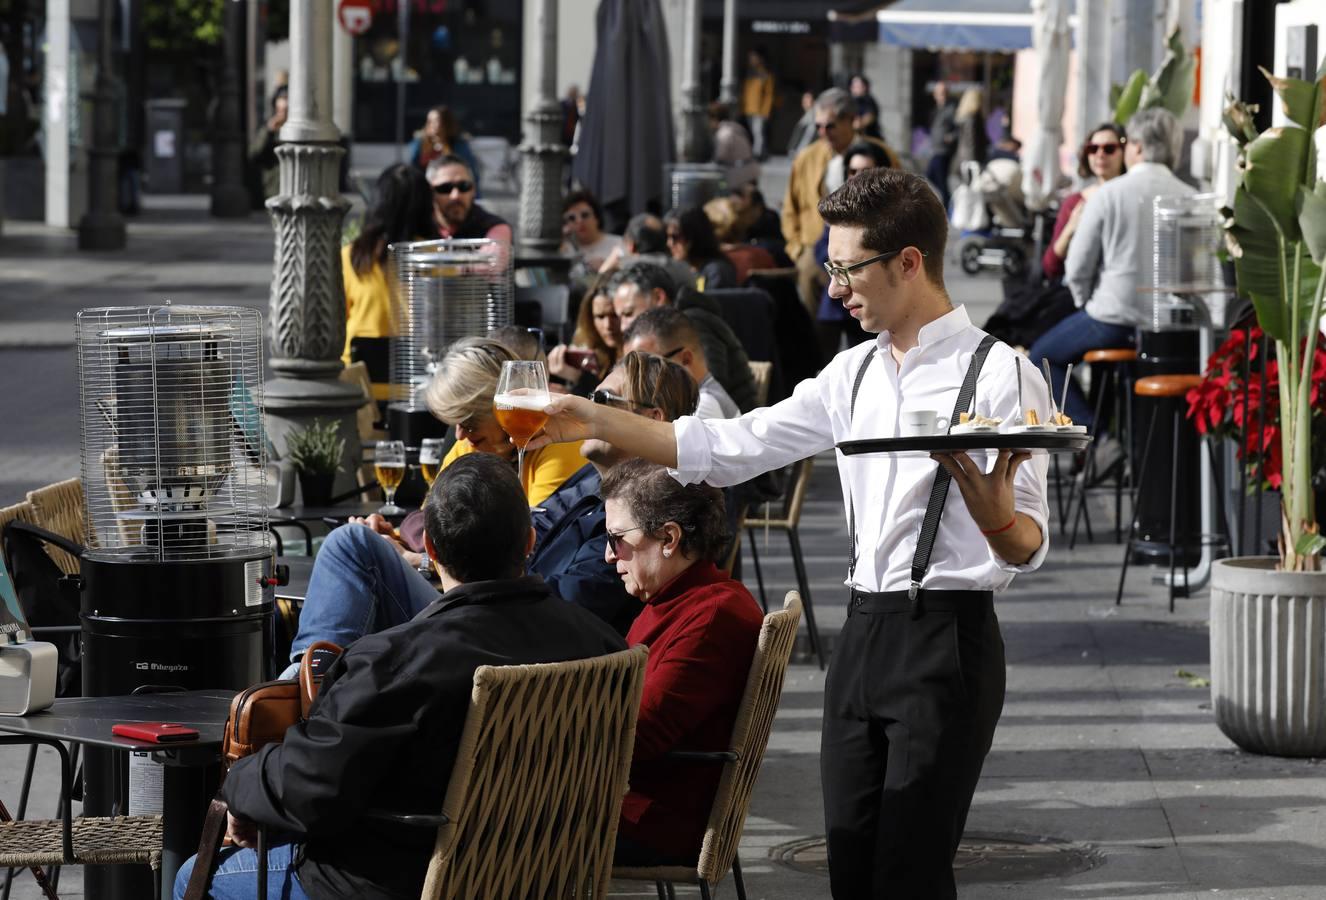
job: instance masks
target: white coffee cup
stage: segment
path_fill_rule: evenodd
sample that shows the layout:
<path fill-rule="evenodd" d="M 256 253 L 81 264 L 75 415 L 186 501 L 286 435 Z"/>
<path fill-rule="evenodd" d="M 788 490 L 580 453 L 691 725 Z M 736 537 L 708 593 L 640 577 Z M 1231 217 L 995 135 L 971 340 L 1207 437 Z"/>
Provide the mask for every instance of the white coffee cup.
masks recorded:
<path fill-rule="evenodd" d="M 903 410 L 900 414 L 900 424 L 902 436 L 913 437 L 946 433 L 949 425 L 949 418 L 941 416 L 936 410 Z"/>

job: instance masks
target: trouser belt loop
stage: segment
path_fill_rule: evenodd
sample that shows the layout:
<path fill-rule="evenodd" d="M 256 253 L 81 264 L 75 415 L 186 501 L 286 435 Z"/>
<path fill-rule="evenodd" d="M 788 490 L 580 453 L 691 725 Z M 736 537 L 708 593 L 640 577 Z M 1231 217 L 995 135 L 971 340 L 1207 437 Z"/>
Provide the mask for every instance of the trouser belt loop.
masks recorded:
<path fill-rule="evenodd" d="M 910 584 L 908 591 L 908 598 L 911 606 L 910 615 L 912 620 L 917 620 L 921 618 L 924 612 L 923 607 L 919 581 L 913 580 Z"/>

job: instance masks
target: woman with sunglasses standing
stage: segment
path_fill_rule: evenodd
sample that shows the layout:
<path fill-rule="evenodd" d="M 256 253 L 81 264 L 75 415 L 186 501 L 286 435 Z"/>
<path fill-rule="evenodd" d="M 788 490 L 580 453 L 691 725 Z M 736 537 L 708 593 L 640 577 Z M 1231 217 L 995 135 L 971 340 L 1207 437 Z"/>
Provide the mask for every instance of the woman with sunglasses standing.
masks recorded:
<path fill-rule="evenodd" d="M 1064 262 L 1067 257 L 1070 243 L 1081 220 L 1086 201 L 1106 182 L 1126 172 L 1123 150 L 1126 139 L 1123 127 L 1115 123 L 1107 121 L 1095 128 L 1079 152 L 1078 176 L 1088 182 L 1082 189 L 1065 197 L 1059 209 L 1053 229 L 1051 243 L 1044 252 L 1042 263 L 1045 278 L 1052 281 L 1062 280 L 1064 273 Z"/>
<path fill-rule="evenodd" d="M 599 203 L 592 193 L 586 190 L 577 190 L 567 195 L 562 202 L 563 241 L 561 252 L 565 254 L 579 254 L 589 274 L 597 273 L 609 256 L 623 244 L 620 236 L 606 233 L 603 229 L 603 212 Z"/>

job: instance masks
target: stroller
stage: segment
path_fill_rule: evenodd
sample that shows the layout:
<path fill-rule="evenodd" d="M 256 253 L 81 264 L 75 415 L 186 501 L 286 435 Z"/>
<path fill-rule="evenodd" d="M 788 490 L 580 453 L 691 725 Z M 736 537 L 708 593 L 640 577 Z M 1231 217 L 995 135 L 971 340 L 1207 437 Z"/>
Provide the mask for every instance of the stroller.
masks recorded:
<path fill-rule="evenodd" d="M 983 170 L 974 162 L 964 164 L 961 184 L 954 194 L 951 217 L 954 226 L 960 230 L 957 251 L 962 269 L 969 274 L 975 275 L 985 268 L 1000 270 L 1007 276 L 1019 278 L 1026 274 L 1033 250 L 1032 226 L 1034 219 L 1025 206 L 1021 186 L 1021 169 L 1019 163 L 1010 159 L 994 159 Z"/>

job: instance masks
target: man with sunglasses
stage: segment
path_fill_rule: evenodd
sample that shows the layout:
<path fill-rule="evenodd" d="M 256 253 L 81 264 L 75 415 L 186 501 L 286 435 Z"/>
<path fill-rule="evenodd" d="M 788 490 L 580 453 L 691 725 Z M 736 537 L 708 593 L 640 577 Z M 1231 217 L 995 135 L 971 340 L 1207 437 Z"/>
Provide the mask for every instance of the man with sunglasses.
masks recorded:
<path fill-rule="evenodd" d="M 1038 567 L 1048 551 L 1045 457 L 1007 451 L 935 454 L 935 459 L 879 454 L 837 456 L 849 528 L 849 611 L 827 676 L 821 754 L 831 884 L 834 898 L 956 898 L 952 862 L 1003 704 L 1005 675 L 1003 647 L 992 598 L 1018 574 Z M 545 435 L 531 444 L 594 437 L 609 440 L 622 451 L 671 467 L 678 482 L 732 485 L 852 439 L 900 436 L 904 410 L 956 417 L 963 411 L 1011 422 L 1026 409 L 1049 415 L 1048 389 L 1021 357 L 972 325 L 964 307 L 953 307 L 944 285 L 943 259 L 947 235 L 947 214 L 925 178 L 898 170 L 877 168 L 860 174 L 820 202 L 819 211 L 829 225 L 830 294 L 877 339 L 842 351 L 815 377 L 799 384 L 789 399 L 731 420 L 681 419 L 672 426 L 640 421 L 572 397 L 554 398 Z"/>
<path fill-rule="evenodd" d="M 624 335 L 625 350 L 655 354 L 678 363 L 689 373 L 698 385 L 699 401 L 694 414 L 702 418 L 736 418 L 740 413 L 738 406 L 709 370 L 698 333 L 684 313 L 672 307 L 656 307 L 647 311 L 636 319 Z"/>
<path fill-rule="evenodd" d="M 511 243 L 513 238 L 511 226 L 503 219 L 485 209 L 475 202 L 476 182 L 469 165 L 460 157 L 448 154 L 434 159 L 428 166 L 426 177 L 434 192 L 434 201 L 439 233 L 442 238 L 471 239 L 487 238 Z"/>
<path fill-rule="evenodd" d="M 842 153 L 856 141 L 868 141 L 884 149 L 893 168 L 900 166 L 897 157 L 882 140 L 859 135 L 855 129 L 856 103 L 848 92 L 839 88 L 830 88 L 819 95 L 814 104 L 814 119 L 819 139 L 795 156 L 783 201 L 781 220 L 787 255 L 796 263 L 799 293 L 812 318 L 816 316 L 821 292 L 825 284 L 823 271 L 815 260 L 814 248 L 823 231 L 824 223 L 817 210 L 818 203 L 846 180 Z"/>

